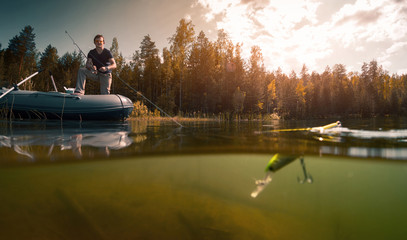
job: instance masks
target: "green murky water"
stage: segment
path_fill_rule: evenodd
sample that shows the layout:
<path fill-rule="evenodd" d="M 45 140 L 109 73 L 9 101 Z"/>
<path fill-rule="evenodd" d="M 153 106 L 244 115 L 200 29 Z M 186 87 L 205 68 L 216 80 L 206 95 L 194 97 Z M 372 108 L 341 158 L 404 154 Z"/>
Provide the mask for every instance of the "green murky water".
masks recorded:
<path fill-rule="evenodd" d="M 269 132 L 273 129 L 316 126 L 324 125 L 327 121 L 315 122 L 244 123 L 234 124 L 200 122 L 186 123 L 186 128 L 178 129 L 169 123 L 143 122 L 85 124 L 25 123 L 5 124 L 0 133 L 0 217 L 0 239 L 402 239 L 407 233 L 404 223 L 406 213 L 407 192 L 403 190 L 407 179 L 407 165 L 404 158 L 405 147 L 404 122 L 370 120 L 342 122 L 342 127 L 331 132 Z M 255 199 L 250 195 L 256 188 L 255 180 L 265 177 L 265 167 L 275 152 L 304 156 L 303 165 L 298 159 L 286 164 L 272 174 L 272 180 Z M 312 183 L 302 182 L 306 174 L 313 177 Z"/>

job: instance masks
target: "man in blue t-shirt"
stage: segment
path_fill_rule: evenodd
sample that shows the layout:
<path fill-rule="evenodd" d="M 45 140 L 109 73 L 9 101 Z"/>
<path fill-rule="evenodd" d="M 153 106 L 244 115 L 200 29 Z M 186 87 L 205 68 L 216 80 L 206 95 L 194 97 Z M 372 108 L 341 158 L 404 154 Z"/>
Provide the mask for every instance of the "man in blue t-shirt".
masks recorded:
<path fill-rule="evenodd" d="M 89 52 L 87 57 L 86 68 L 80 68 L 78 72 L 76 86 L 74 94 L 77 95 L 81 95 L 85 94 L 85 86 L 87 78 L 100 82 L 100 90 L 101 94 L 110 94 L 110 88 L 112 81 L 112 76 L 111 71 L 116 68 L 116 63 L 111 53 L 108 49 L 104 48 L 105 41 L 103 35 L 96 35 L 94 39 L 94 44 L 97 47 Z"/>

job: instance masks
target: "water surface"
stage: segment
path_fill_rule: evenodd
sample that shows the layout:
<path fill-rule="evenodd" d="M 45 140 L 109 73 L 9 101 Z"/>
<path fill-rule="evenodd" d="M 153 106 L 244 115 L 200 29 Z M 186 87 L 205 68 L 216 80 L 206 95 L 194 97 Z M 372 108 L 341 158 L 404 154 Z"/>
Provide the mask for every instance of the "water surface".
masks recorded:
<path fill-rule="evenodd" d="M 245 122 L 235 123 L 195 121 L 183 123 L 184 129 L 170 122 L 149 121 L 134 121 L 109 123 L 81 122 L 1 122 L 0 127 L 0 239 L 402 239 L 407 233 L 404 223 L 407 197 L 404 187 L 407 180 L 406 150 L 407 128 L 403 119 L 382 119 L 342 120 L 342 127 L 322 132 L 308 131 L 276 131 L 283 129 L 293 129 L 320 126 L 336 121 L 332 120 L 306 121 Z M 272 174 L 272 180 L 255 199 L 250 195 L 256 188 L 255 180 L 264 178 L 266 165 L 275 152 L 300 157 L 284 165 Z M 303 181 L 310 176 L 312 181 Z"/>

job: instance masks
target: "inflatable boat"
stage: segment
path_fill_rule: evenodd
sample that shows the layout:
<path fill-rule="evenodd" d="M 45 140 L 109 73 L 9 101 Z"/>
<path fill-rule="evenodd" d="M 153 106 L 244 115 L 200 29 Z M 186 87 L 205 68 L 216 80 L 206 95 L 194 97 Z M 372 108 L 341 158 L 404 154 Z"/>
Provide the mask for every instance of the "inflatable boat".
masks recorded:
<path fill-rule="evenodd" d="M 0 91 L 0 95 L 7 92 L 0 100 L 0 114 L 9 118 L 20 119 L 53 119 L 76 120 L 123 120 L 130 116 L 133 109 L 133 102 L 128 98 L 118 94 L 102 95 L 73 95 L 69 93 L 55 92 L 48 92 L 17 90 L 10 91 L 10 89 L 2 88 Z"/>

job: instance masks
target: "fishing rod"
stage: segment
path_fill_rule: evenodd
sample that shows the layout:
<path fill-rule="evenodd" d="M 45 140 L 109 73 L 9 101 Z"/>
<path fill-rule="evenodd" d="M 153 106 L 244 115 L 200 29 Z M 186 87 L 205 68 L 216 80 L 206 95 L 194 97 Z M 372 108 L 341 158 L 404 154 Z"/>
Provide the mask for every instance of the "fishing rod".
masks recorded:
<path fill-rule="evenodd" d="M 25 79 L 21 81 L 17 84 L 15 84 L 13 88 L 11 88 L 5 92 L 0 96 L 0 100 L 2 98 L 12 91 L 17 89 L 18 87 L 19 86 L 35 76 L 41 72 L 43 71 L 41 70 L 40 70 L 36 72 Z"/>
<path fill-rule="evenodd" d="M 69 37 L 72 41 L 75 46 L 79 49 L 80 53 L 82 53 L 84 56 L 86 60 L 87 57 L 85 53 L 84 53 L 75 41 L 67 31 L 65 29 L 65 32 Z"/>
<path fill-rule="evenodd" d="M 119 80 L 120 80 L 129 88 L 138 94 L 146 100 L 160 111 L 165 115 L 168 117 L 181 127 L 183 127 L 183 125 L 181 124 L 163 110 L 155 104 L 141 93 L 132 87 L 126 82 L 119 77 L 117 73 L 116 76 Z"/>
<path fill-rule="evenodd" d="M 139 95 L 155 107 L 166 116 L 170 118 L 170 119 L 181 127 L 185 127 L 177 121 L 163 110 L 146 97 L 141 93 L 132 87 L 126 82 L 122 79 L 120 77 L 117 73 L 116 76 L 123 84 L 124 84 L 130 89 L 134 91 L 135 93 Z M 69 37 L 71 39 L 73 43 L 85 57 L 86 60 L 87 56 L 85 54 L 74 40 L 70 34 L 65 30 L 65 32 Z M 91 54 L 89 55 L 103 66 L 106 67 L 106 65 L 105 64 L 101 62 Z"/>

